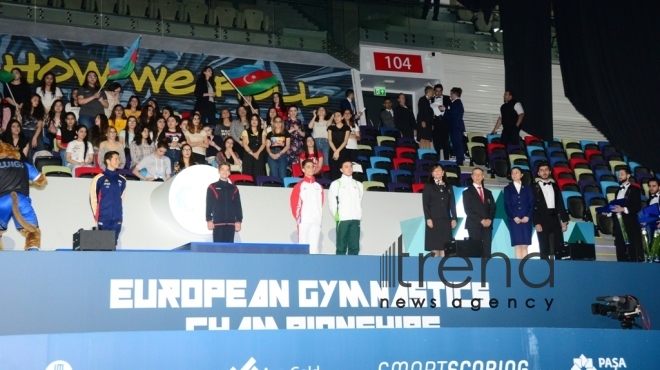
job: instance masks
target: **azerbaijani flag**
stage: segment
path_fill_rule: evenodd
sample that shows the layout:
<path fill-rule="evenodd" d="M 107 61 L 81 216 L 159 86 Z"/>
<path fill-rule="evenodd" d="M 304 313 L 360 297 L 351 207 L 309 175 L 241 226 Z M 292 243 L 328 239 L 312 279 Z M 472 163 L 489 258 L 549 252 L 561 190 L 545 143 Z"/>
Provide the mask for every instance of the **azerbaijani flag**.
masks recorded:
<path fill-rule="evenodd" d="M 110 80 L 115 80 L 128 78 L 135 68 L 137 60 L 138 54 L 139 45 L 141 37 L 140 35 L 134 42 L 123 57 L 119 58 L 109 58 L 109 71 L 107 79 Z"/>
<path fill-rule="evenodd" d="M 243 96 L 256 94 L 262 92 L 279 84 L 279 82 L 273 72 L 265 71 L 256 66 L 243 66 L 229 70 L 222 71 L 223 74 L 231 83 Z"/>
<path fill-rule="evenodd" d="M 13 81 L 14 79 L 14 75 L 10 72 L 3 69 L 1 70 L 0 71 L 0 82 L 5 83 L 9 83 Z"/>

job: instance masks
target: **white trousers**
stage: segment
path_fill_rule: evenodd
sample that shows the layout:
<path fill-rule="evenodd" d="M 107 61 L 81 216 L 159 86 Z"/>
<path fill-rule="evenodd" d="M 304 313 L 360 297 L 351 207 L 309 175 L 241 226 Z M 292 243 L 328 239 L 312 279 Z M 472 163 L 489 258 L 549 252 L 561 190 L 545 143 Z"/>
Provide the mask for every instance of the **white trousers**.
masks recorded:
<path fill-rule="evenodd" d="M 317 224 L 298 224 L 298 237 L 299 235 L 298 244 L 309 244 L 309 254 L 320 254 L 319 245 L 321 230 L 321 225 Z"/>

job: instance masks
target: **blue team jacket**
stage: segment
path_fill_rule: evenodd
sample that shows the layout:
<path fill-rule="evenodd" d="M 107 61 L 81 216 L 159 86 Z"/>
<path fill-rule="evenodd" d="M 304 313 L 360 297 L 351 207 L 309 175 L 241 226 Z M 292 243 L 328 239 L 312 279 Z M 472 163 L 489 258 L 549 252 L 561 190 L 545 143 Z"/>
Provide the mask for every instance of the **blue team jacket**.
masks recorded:
<path fill-rule="evenodd" d="M 103 173 L 94 177 L 91 184 L 90 195 L 90 202 L 96 223 L 101 220 L 122 221 L 123 217 L 123 211 L 122 202 L 123 196 L 126 186 L 126 179 L 116 171 L 105 170 Z"/>

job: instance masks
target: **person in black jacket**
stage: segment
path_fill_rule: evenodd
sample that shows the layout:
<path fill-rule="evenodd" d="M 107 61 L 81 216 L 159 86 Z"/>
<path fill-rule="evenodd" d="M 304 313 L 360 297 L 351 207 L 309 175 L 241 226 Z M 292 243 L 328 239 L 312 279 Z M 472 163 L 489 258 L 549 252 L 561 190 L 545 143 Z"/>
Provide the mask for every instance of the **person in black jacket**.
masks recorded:
<path fill-rule="evenodd" d="M 483 251 L 482 258 L 489 258 L 491 254 L 491 247 L 493 226 L 496 210 L 496 206 L 495 201 L 490 190 L 484 188 L 482 183 L 484 178 L 483 171 L 479 168 L 475 168 L 472 172 L 473 185 L 463 191 L 463 204 L 467 216 L 466 221 L 466 227 L 470 239 L 482 242 Z"/>
<path fill-rule="evenodd" d="M 533 186 L 534 200 L 534 211 L 533 218 L 538 237 L 540 256 L 541 259 L 549 259 L 558 250 L 564 246 L 563 232 L 566 231 L 569 219 L 568 214 L 565 208 L 560 189 L 556 183 L 550 181 L 550 165 L 546 162 L 539 164 L 538 175 L 542 179 Z"/>
<path fill-rule="evenodd" d="M 434 148 L 439 156 L 442 149 L 442 156 L 446 162 L 450 157 L 449 132 L 448 123 L 444 120 L 442 115 L 434 116 L 433 127 L 433 134 L 432 132 Z M 434 94 L 433 101 L 439 103 L 446 108 L 451 108 L 451 97 L 443 95 L 443 86 L 437 83 L 434 87 Z"/>
<path fill-rule="evenodd" d="M 202 125 L 206 123 L 215 127 L 216 122 L 215 87 L 214 75 L 213 70 L 210 66 L 205 66 L 197 80 L 194 92 L 196 99 L 194 110 L 200 112 Z"/>
<path fill-rule="evenodd" d="M 441 164 L 436 164 L 431 169 L 428 183 L 426 184 L 422 193 L 424 216 L 426 221 L 425 244 L 425 250 L 433 252 L 436 257 L 444 257 L 445 243 L 452 241 L 452 229 L 456 228 L 457 216 L 453 187 L 447 183 L 444 170 Z"/>
<path fill-rule="evenodd" d="M 239 191 L 237 187 L 229 182 L 230 166 L 227 162 L 219 164 L 219 170 L 220 180 L 208 186 L 206 200 L 206 217 L 208 229 L 213 231 L 213 242 L 234 243 L 234 232 L 240 232 L 243 217 Z"/>
<path fill-rule="evenodd" d="M 629 180 L 631 175 L 629 168 L 623 168 L 618 171 L 618 177 L 621 185 L 616 195 L 616 200 L 625 199 L 624 207 L 617 205 L 609 216 L 614 218 L 614 232 L 617 261 L 622 262 L 643 262 L 645 258 L 643 249 L 641 231 L 638 221 L 638 213 L 642 209 L 641 196 L 641 192 L 639 188 L 630 184 Z M 623 222 L 623 228 L 619 219 L 616 214 L 620 214 Z"/>
<path fill-rule="evenodd" d="M 416 122 L 415 117 L 411 109 L 407 106 L 406 101 L 406 95 L 402 93 L 398 96 L 397 100 L 399 104 L 393 109 L 394 113 L 394 124 L 399 130 L 403 138 L 410 138 L 414 139 L 415 137 Z"/>
<path fill-rule="evenodd" d="M 431 144 L 432 136 L 433 110 L 430 105 L 434 89 L 430 86 L 425 87 L 425 94 L 418 100 L 417 129 L 417 138 L 420 143 L 420 149 L 431 149 Z"/>

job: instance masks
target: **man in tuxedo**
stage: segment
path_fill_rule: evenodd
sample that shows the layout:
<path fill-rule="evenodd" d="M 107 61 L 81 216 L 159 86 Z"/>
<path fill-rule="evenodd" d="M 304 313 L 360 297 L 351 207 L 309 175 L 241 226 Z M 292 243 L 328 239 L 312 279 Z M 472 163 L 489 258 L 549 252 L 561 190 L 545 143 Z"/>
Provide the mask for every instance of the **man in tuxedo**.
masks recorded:
<path fill-rule="evenodd" d="M 463 89 L 455 87 L 450 90 L 451 102 L 451 108 L 440 107 L 440 110 L 444 112 L 443 116 L 447 123 L 452 146 L 456 156 L 456 161 L 459 166 L 464 165 L 464 153 L 463 134 L 465 131 L 465 126 L 463 118 L 464 112 L 464 108 L 461 100 L 462 90 Z"/>
<path fill-rule="evenodd" d="M 475 168 L 472 172 L 473 185 L 464 190 L 462 199 L 466 215 L 466 227 L 470 239 L 482 242 L 483 251 L 482 258 L 489 258 L 491 254 L 491 247 L 493 226 L 496 210 L 496 205 L 493 197 L 491 191 L 483 187 L 483 181 L 484 177 L 483 172 L 480 168 Z"/>
<path fill-rule="evenodd" d="M 415 138 L 415 134 L 416 120 L 414 114 L 411 109 L 407 106 L 406 101 L 406 97 L 404 93 L 400 93 L 397 99 L 398 103 L 398 106 L 394 108 L 394 125 L 398 128 L 400 132 L 402 137 L 407 138 Z"/>
<path fill-rule="evenodd" d="M 549 259 L 554 256 L 554 253 L 562 248 L 564 243 L 563 232 L 567 229 L 569 218 L 568 214 L 564 205 L 562 196 L 558 185 L 550 180 L 550 164 L 546 162 L 539 164 L 538 175 L 542 180 L 534 184 L 534 209 L 533 220 L 537 233 L 539 243 L 540 259 Z"/>
<path fill-rule="evenodd" d="M 614 232 L 617 261 L 624 262 L 641 262 L 645 260 L 641 236 L 641 230 L 638 221 L 638 213 L 642 209 L 641 196 L 641 192 L 639 188 L 630 184 L 629 180 L 632 172 L 627 168 L 623 168 L 618 171 L 618 178 L 621 185 L 616 195 L 617 200 L 625 199 L 624 206 L 616 205 L 612 213 L 608 213 L 607 215 L 614 218 Z M 620 214 L 624 225 L 620 224 L 619 219 L 616 214 Z M 623 236 L 623 228 L 625 228 L 627 239 Z"/>
<path fill-rule="evenodd" d="M 392 108 L 392 102 L 390 98 L 385 98 L 383 104 L 383 109 L 380 114 L 381 127 L 395 127 L 394 120 L 394 112 Z"/>
<path fill-rule="evenodd" d="M 450 150 L 449 139 L 449 131 L 446 120 L 443 117 L 444 111 L 438 116 L 434 116 L 433 127 L 433 145 L 439 156 L 441 149 L 444 160 L 449 160 L 450 156 L 449 154 Z M 437 83 L 434 87 L 434 103 L 438 103 L 445 108 L 449 108 L 451 105 L 451 100 L 449 96 L 443 95 L 443 86 Z"/>

